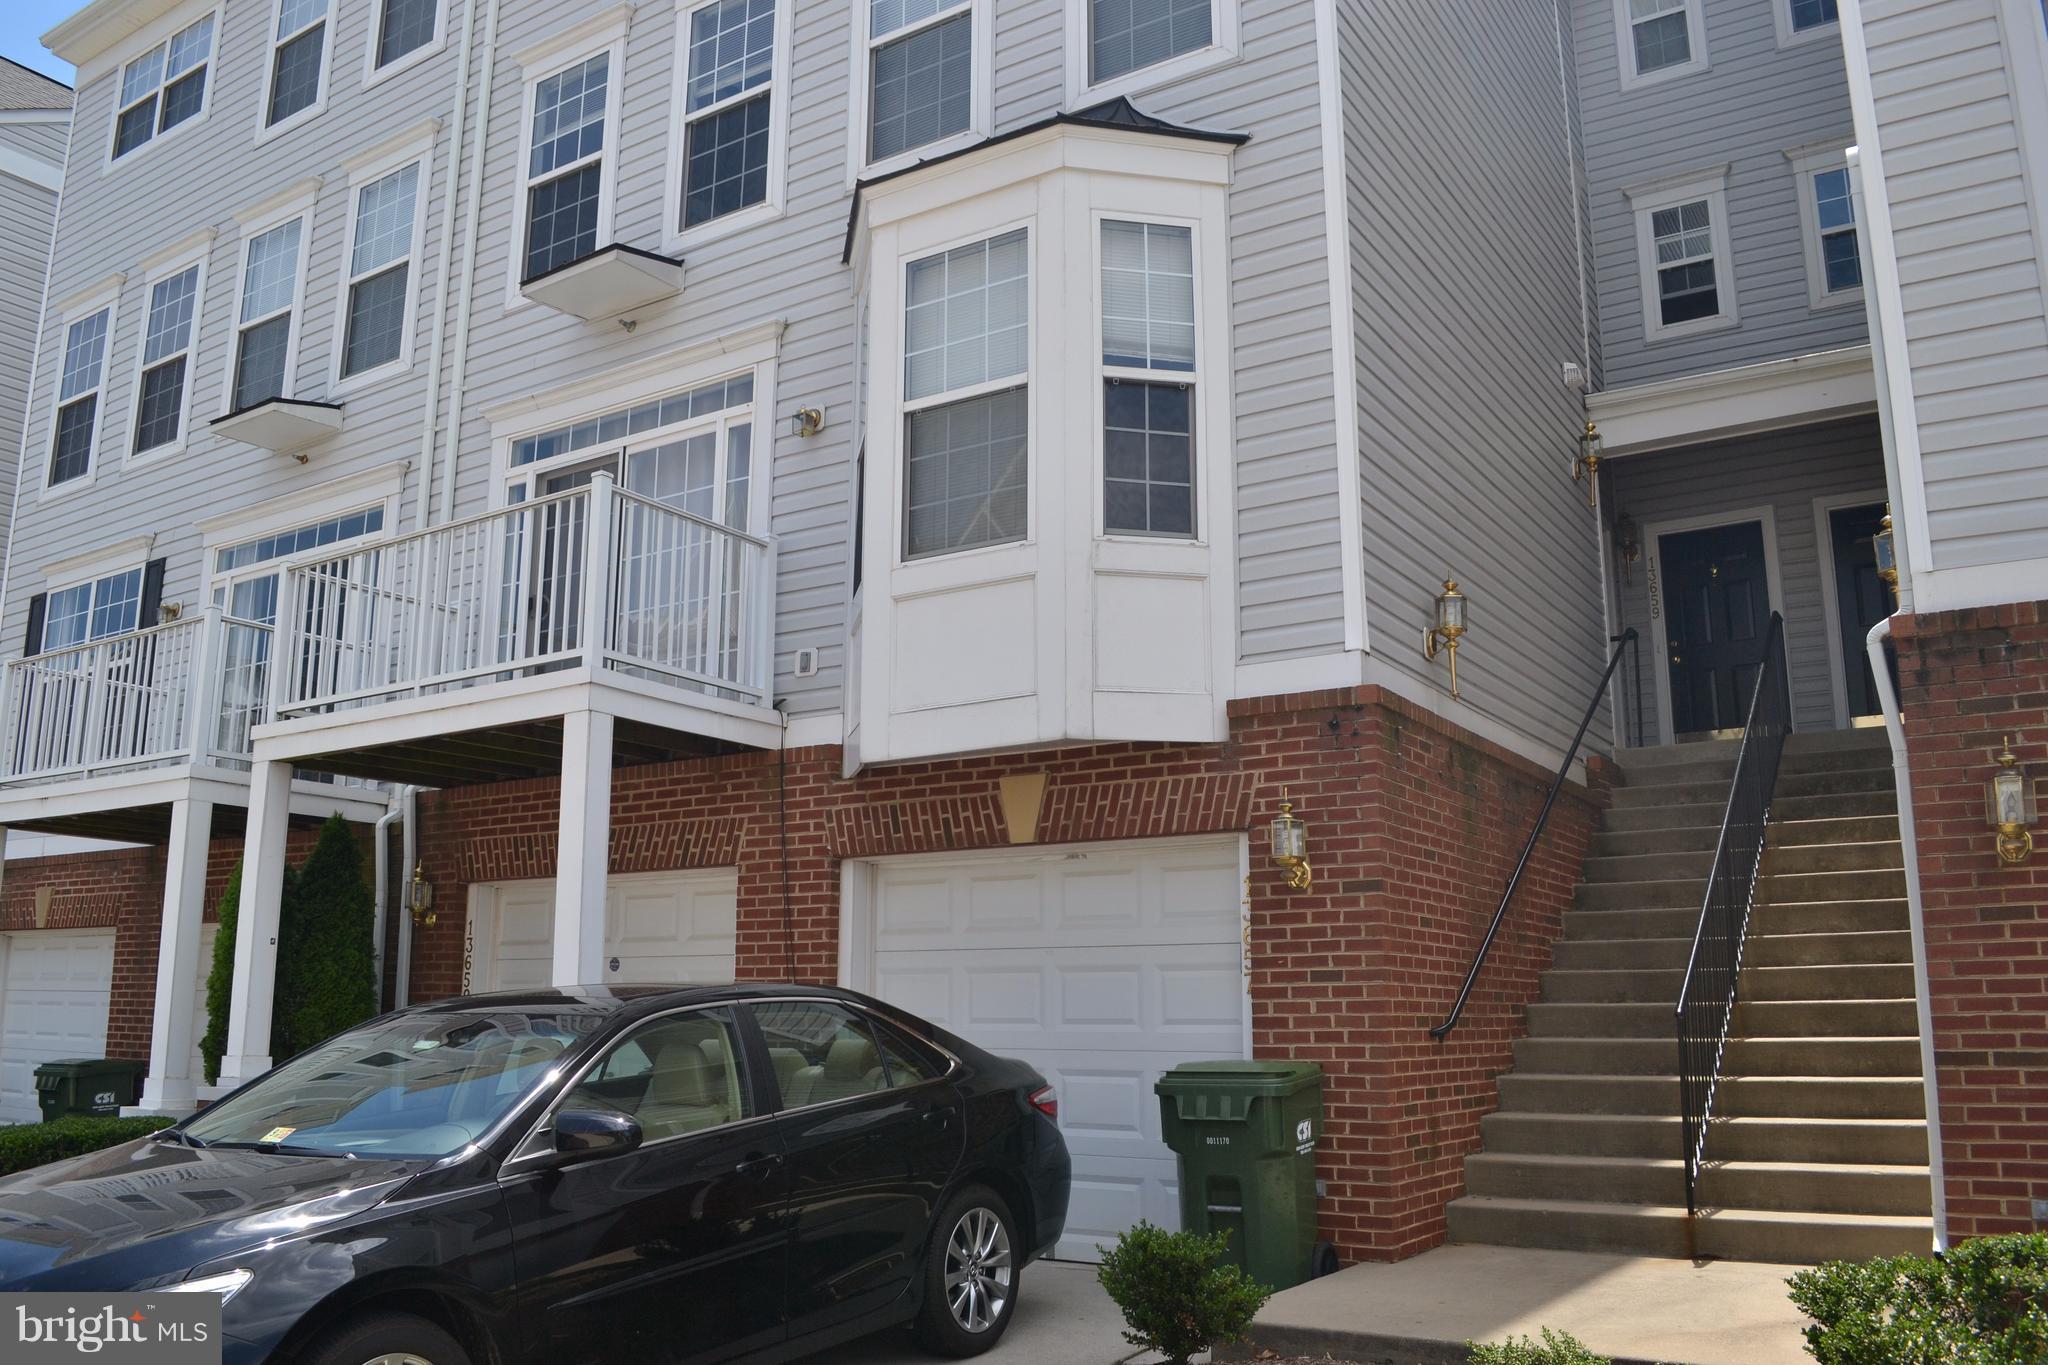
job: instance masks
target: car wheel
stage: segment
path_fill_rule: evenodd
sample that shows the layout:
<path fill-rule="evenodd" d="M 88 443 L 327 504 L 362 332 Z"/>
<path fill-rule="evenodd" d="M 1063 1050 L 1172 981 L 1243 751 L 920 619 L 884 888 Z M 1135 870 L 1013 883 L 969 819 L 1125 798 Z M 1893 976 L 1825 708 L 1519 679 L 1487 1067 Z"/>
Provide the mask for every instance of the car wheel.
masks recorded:
<path fill-rule="evenodd" d="M 431 1321 L 411 1314 L 382 1312 L 352 1318 L 324 1337 L 302 1358 L 306 1365 L 471 1365 L 471 1357 L 452 1336 Z"/>
<path fill-rule="evenodd" d="M 920 1342 L 930 1351 L 958 1358 L 979 1355 L 1000 1340 L 1014 1313 L 1020 1282 L 1022 1258 L 1014 1221 L 1003 1198 L 986 1187 L 972 1186 L 949 1199 L 934 1224 L 924 1270 L 926 1294 L 915 1328 Z"/>

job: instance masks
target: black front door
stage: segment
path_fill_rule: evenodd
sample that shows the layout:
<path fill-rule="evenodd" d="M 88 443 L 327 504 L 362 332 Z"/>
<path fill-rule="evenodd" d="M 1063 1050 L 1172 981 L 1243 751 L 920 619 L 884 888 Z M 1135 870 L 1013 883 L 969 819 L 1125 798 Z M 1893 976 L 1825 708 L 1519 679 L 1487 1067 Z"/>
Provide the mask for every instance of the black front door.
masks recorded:
<path fill-rule="evenodd" d="M 1881 502 L 1862 506 L 1835 508 L 1829 513 L 1839 625 L 1849 714 L 1853 717 L 1876 715 L 1880 709 L 1868 662 L 1866 643 L 1869 630 L 1892 612 L 1889 590 L 1877 574 L 1874 539 L 1885 511 Z"/>
<path fill-rule="evenodd" d="M 1662 592 L 1674 735 L 1680 736 L 1740 727 L 1744 722 L 1754 680 L 1763 659 L 1771 607 L 1762 525 L 1754 521 L 1661 536 Z"/>

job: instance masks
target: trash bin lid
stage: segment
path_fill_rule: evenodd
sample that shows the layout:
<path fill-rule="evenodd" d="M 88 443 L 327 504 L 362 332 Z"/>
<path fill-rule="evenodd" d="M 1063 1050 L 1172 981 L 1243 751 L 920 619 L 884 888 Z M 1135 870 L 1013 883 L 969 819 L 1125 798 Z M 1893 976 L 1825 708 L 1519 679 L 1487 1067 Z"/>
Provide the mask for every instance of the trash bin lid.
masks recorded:
<path fill-rule="evenodd" d="M 41 1063 L 36 1068 L 36 1075 L 76 1076 L 84 1074 L 95 1067 L 103 1059 L 81 1058 L 54 1059 Z"/>
<path fill-rule="evenodd" d="M 1318 1064 L 1288 1060 L 1217 1060 L 1180 1064 L 1155 1083 L 1155 1093 L 1164 1096 L 1223 1092 L 1239 1096 L 1283 1097 L 1322 1084 L 1322 1070 Z"/>

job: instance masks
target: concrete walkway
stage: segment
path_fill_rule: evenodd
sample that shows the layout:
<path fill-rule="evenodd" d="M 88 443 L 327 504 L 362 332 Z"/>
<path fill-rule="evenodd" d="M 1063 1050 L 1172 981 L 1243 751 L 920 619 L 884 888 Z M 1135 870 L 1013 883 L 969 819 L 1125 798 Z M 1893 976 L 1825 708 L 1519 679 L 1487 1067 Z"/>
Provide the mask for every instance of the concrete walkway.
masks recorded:
<path fill-rule="evenodd" d="M 1810 1365 L 1800 1332 L 1806 1321 L 1786 1297 L 1785 1279 L 1801 1267 L 1737 1262 L 1695 1264 L 1690 1261 L 1456 1244 L 1397 1264 L 1361 1264 L 1279 1294 L 1260 1315 L 1251 1342 L 1229 1353 L 1231 1359 L 1251 1359 L 1263 1348 L 1284 1356 L 1330 1356 L 1364 1365 L 1465 1365 L 1465 1341 L 1495 1342 L 1510 1334 L 1535 1336 L 1544 1325 L 1573 1335 L 1620 1365 Z"/>

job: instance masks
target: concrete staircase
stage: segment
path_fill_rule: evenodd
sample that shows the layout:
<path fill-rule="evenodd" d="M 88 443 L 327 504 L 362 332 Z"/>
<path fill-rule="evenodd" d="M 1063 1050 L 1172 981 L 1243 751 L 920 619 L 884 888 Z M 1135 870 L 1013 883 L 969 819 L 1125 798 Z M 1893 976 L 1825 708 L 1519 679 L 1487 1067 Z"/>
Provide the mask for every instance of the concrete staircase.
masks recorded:
<path fill-rule="evenodd" d="M 1674 1014 L 1736 759 L 1733 740 L 1633 752 L 1587 861 L 1585 874 L 1510 1073 L 1500 1078 L 1500 1109 L 1483 1120 L 1484 1150 L 1467 1160 L 1467 1194 L 1447 1208 L 1452 1242 L 1798 1263 L 1930 1249 L 1929 1175 L 1902 855 L 1888 747 L 1880 730 L 1792 735 L 1779 778 L 1767 854 L 1700 1185 L 1701 1217 L 1687 1229 Z"/>

